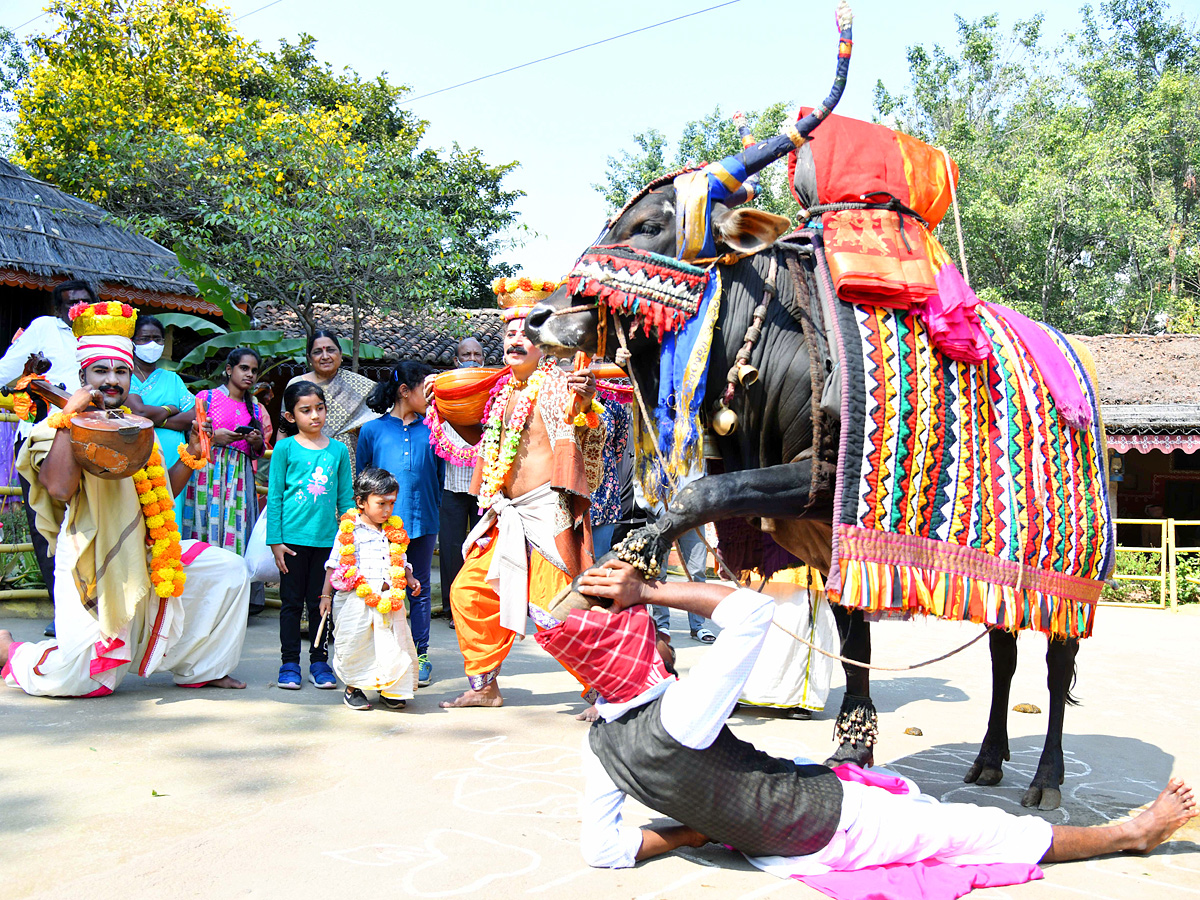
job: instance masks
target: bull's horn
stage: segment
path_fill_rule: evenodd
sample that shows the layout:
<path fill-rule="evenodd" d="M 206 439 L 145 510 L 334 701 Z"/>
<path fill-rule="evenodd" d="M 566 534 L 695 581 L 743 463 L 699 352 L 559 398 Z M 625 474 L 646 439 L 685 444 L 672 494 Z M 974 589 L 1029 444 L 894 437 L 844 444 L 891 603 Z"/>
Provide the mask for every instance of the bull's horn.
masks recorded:
<path fill-rule="evenodd" d="M 743 185 L 725 201 L 727 206 L 733 207 L 753 200 L 758 193 L 759 177 L 755 174 L 748 177 Z M 738 132 L 743 149 L 746 150 L 754 144 L 755 140 L 746 116 L 743 111 L 737 110 L 733 116 L 733 122 Z"/>
<path fill-rule="evenodd" d="M 797 123 L 788 123 L 777 136 L 747 147 L 740 153 L 708 165 L 704 171 L 724 186 L 729 195 L 735 194 L 751 176 L 805 142 L 810 134 L 832 111 L 840 100 L 845 87 L 852 47 L 852 12 L 846 0 L 839 0 L 837 11 L 837 22 L 839 29 L 838 63 L 831 92 L 822 104 Z"/>

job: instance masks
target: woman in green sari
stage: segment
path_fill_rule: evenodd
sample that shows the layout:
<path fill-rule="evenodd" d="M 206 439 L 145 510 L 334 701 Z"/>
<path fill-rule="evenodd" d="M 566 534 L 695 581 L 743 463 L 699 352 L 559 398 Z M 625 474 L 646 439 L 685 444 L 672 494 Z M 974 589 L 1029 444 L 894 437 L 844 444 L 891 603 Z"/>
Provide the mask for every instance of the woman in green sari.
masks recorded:
<path fill-rule="evenodd" d="M 377 383 L 366 377 L 342 368 L 344 357 L 337 335 L 328 329 L 317 329 L 307 341 L 307 357 L 312 370 L 290 380 L 289 385 L 297 381 L 306 380 L 318 384 L 325 392 L 327 416 L 322 433 L 345 444 L 350 454 L 351 466 L 353 472 L 358 428 L 379 416 L 366 406 L 366 398 Z"/>

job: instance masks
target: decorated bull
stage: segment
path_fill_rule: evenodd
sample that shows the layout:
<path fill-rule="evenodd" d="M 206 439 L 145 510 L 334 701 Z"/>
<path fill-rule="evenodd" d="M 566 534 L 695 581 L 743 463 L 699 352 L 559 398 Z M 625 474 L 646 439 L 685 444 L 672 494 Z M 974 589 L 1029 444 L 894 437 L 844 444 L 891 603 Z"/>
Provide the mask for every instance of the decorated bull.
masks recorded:
<path fill-rule="evenodd" d="M 844 86 L 851 48 L 851 15 L 839 5 L 839 69 L 826 103 L 777 135 L 721 162 L 656 179 L 614 216 L 563 286 L 528 315 L 527 335 L 550 353 L 615 354 L 626 363 L 642 412 L 634 416 L 638 476 L 648 497 L 669 499 L 665 516 L 627 538 L 615 552 L 650 575 L 656 575 L 676 536 L 707 522 L 747 520 L 796 557 L 826 573 L 847 659 L 870 663 L 870 618 L 916 612 L 989 625 L 994 693 L 988 728 L 966 782 L 995 785 L 1009 756 L 1006 721 L 1018 630 L 1038 630 L 1048 635 L 1049 726 L 1041 761 L 1021 803 L 1046 809 L 1058 807 L 1063 776 L 1062 729 L 1079 639 L 1090 634 L 1095 601 L 1113 563 L 1114 541 L 1107 503 L 1102 433 L 1087 353 L 1057 333 L 1002 307 L 979 304 L 929 231 L 948 207 L 956 173 L 948 157 L 908 137 L 838 117 L 821 132 L 864 167 L 876 156 L 908 185 L 884 178 L 888 191 L 868 188 L 842 202 L 807 208 L 806 226 L 792 233 L 788 219 L 740 205 L 753 195 L 753 174 L 789 153 L 798 200 L 831 162 L 810 136 L 831 114 Z M 834 760 L 872 764 L 877 725 L 866 668 L 846 664 L 847 691 L 836 725 Z M 706 431 L 717 451 L 705 477 L 677 487 L 701 463 Z M 879 129 L 892 148 L 862 147 L 859 127 Z M 933 173 L 917 184 L 911 172 Z"/>

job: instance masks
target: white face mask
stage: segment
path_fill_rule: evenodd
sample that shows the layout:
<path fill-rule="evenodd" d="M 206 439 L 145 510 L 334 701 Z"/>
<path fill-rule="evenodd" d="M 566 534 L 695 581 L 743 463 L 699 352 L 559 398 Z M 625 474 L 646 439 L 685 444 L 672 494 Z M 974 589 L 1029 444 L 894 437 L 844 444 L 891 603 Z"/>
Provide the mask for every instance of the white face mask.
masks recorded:
<path fill-rule="evenodd" d="M 459 368 L 465 368 L 482 367 L 483 365 L 482 361 L 466 360 L 467 361 L 456 359 L 456 366 Z"/>
<path fill-rule="evenodd" d="M 144 362 L 152 364 L 157 362 L 161 357 L 164 351 L 164 343 L 151 342 L 144 344 L 139 344 L 134 346 L 134 352 L 138 359 Z"/>

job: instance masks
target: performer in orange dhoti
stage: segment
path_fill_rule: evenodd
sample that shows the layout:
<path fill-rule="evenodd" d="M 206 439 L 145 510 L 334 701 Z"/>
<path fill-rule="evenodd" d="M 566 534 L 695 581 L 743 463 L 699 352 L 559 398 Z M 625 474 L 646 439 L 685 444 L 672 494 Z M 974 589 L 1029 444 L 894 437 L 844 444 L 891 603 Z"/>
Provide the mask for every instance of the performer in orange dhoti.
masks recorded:
<path fill-rule="evenodd" d="M 524 320 L 533 305 L 549 296 L 558 283 L 500 278 L 494 286 L 507 323 L 503 357 L 510 370 L 497 382 L 483 417 L 484 431 L 470 491 L 478 496 L 483 517 L 464 543 L 464 564 L 450 591 L 450 601 L 470 689 L 442 707 L 501 706 L 503 701 L 495 678 L 514 641 L 523 637 L 529 615 L 540 628 L 558 624 L 544 610 L 553 598 L 591 562 L 591 539 L 587 513 L 590 495 L 599 482 L 605 432 L 594 404 L 595 378 L 589 369 L 566 374 L 525 337 Z M 582 411 L 568 422 L 567 409 L 577 397 Z"/>

